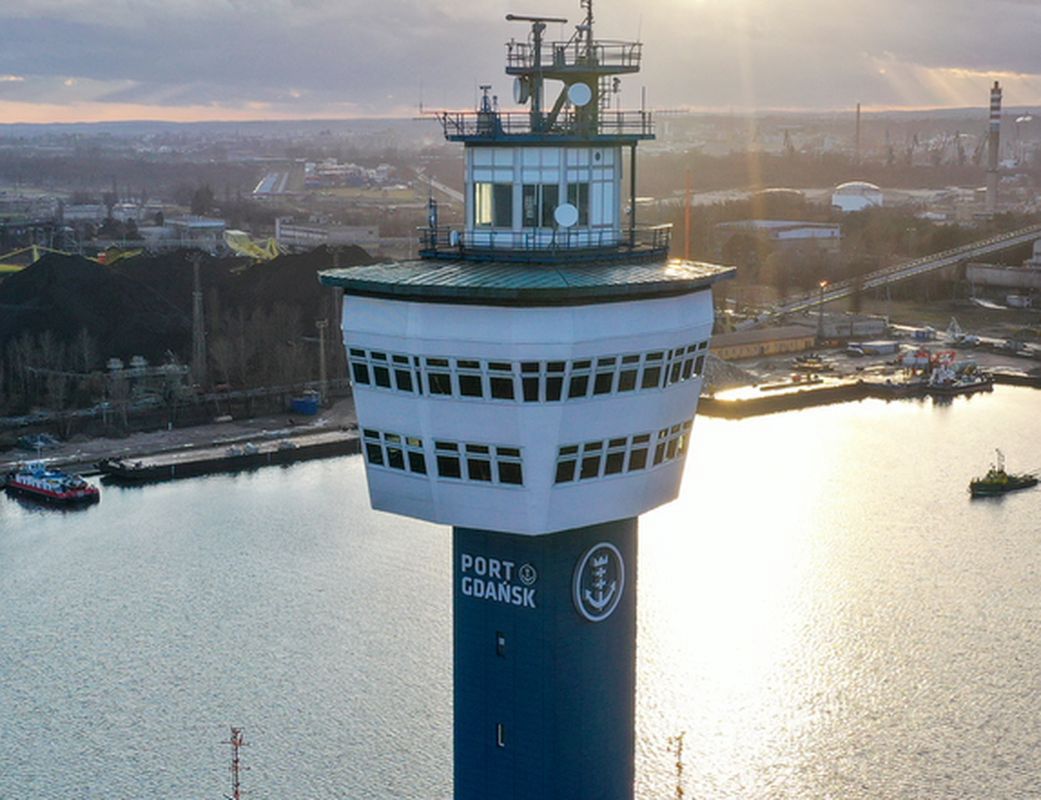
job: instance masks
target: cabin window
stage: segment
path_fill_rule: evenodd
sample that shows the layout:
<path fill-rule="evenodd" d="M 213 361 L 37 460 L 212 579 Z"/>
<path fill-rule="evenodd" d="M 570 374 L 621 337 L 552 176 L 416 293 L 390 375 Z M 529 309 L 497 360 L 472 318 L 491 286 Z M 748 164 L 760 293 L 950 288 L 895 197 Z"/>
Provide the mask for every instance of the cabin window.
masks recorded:
<path fill-rule="evenodd" d="M 522 188 L 522 227 L 547 227 L 551 228 L 555 226 L 554 213 L 559 201 L 559 187 L 555 184 L 525 184 Z"/>
<path fill-rule="evenodd" d="M 474 182 L 474 226 L 512 227 L 512 185 L 506 183 Z"/>
<path fill-rule="evenodd" d="M 569 184 L 568 189 L 568 202 L 575 206 L 578 211 L 578 225 L 584 226 L 589 224 L 589 183 L 585 182 Z"/>

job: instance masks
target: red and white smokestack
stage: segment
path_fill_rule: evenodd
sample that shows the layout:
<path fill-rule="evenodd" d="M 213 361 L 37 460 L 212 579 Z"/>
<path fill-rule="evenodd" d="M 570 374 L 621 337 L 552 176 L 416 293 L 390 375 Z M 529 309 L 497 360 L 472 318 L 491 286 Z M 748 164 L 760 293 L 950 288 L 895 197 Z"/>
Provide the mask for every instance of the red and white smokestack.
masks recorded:
<path fill-rule="evenodd" d="M 988 213 L 994 213 L 997 205 L 998 175 L 998 165 L 1000 134 L 1002 90 L 996 80 L 991 88 L 988 145 L 988 156 L 986 190 L 986 209 Z"/>

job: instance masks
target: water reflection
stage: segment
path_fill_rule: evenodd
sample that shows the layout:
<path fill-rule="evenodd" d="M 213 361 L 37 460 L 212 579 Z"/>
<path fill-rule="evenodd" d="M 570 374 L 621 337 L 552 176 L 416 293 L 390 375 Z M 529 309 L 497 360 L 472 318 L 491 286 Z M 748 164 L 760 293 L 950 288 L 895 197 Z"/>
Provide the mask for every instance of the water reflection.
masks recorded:
<path fill-rule="evenodd" d="M 640 521 L 637 796 L 642 800 L 674 797 L 674 769 L 667 738 L 685 730 L 686 796 L 712 798 L 1036 797 L 1036 753 L 1041 745 L 1041 535 L 1041 490 L 1021 492 L 996 503 L 969 503 L 967 480 L 985 470 L 998 446 L 1022 469 L 1041 451 L 1037 392 L 998 386 L 993 393 L 935 408 L 931 403 L 867 401 L 733 422 L 698 418 L 681 499 Z M 167 797 L 214 796 L 226 789 L 226 725 L 242 724 L 249 740 L 247 784 L 256 797 L 448 798 L 451 794 L 450 551 L 448 530 L 369 511 L 360 460 L 340 459 L 150 486 L 143 490 L 105 489 L 101 504 L 72 515 L 0 501 L 0 797 L 37 796 L 44 774 L 50 796 L 130 797 L 146 785 Z"/>
<path fill-rule="evenodd" d="M 863 403 L 735 422 L 699 419 L 681 500 L 646 517 L 641 538 L 640 743 L 640 796 L 670 797 L 673 773 L 665 747 L 668 736 L 686 729 L 688 794 L 707 797 L 854 797 L 959 796 L 1010 796 L 1027 789 L 1026 774 L 996 768 L 999 762 L 1026 764 L 1029 758 L 1021 745 L 1006 739 L 1002 745 L 981 747 L 981 738 L 998 718 L 1023 741 L 1039 741 L 1041 699 L 1023 705 L 1024 694 L 1041 681 L 1038 664 L 1022 660 L 1023 651 L 1041 657 L 1041 634 L 1023 615 L 1041 613 L 1033 586 L 1041 545 L 1030 520 L 1041 508 L 1041 495 L 1031 494 L 997 510 L 968 504 L 967 482 L 995 442 L 1011 441 L 1024 452 L 1037 451 L 1041 433 L 1029 420 L 1037 395 L 999 389 L 996 398 L 957 399 L 951 405 Z"/>

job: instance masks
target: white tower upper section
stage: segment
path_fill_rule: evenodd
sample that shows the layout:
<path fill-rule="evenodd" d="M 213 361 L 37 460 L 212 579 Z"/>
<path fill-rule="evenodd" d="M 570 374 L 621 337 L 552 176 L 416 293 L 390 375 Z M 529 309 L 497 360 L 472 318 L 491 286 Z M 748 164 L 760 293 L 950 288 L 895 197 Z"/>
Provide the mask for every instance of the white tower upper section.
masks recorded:
<path fill-rule="evenodd" d="M 637 42 L 607 42 L 594 39 L 591 0 L 582 0 L 587 16 L 568 42 L 546 42 L 542 35 L 550 18 L 520 18 L 533 24 L 527 41 L 507 44 L 507 73 L 515 77 L 515 99 L 530 106 L 526 112 L 501 113 L 487 90 L 477 112 L 439 114 L 447 138 L 465 144 L 465 222 L 459 230 L 440 228 L 433 202 L 418 260 L 323 272 L 322 283 L 343 288 L 345 299 L 342 322 L 373 507 L 386 511 L 479 530 L 538 535 L 636 516 L 676 497 L 691 434 L 713 320 L 711 284 L 734 273 L 730 268 L 668 258 L 669 226 L 639 230 L 635 224 L 635 149 L 639 140 L 653 137 L 649 114 L 609 110 L 618 75 L 638 71 L 641 47 Z M 629 215 L 623 216 L 623 158 L 629 148 Z"/>

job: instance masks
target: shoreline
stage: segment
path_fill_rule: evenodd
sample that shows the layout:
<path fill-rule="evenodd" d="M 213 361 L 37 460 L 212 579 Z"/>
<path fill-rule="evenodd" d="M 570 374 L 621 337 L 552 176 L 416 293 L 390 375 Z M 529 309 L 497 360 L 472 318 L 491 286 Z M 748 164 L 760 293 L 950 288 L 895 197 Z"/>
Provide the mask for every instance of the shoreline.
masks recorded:
<path fill-rule="evenodd" d="M 746 398 L 719 398 L 709 395 L 702 396 L 698 406 L 698 415 L 728 419 L 739 419 L 801 409 L 874 398 L 890 401 L 914 399 L 928 396 L 927 394 L 908 396 L 895 393 L 882 382 L 858 379 L 848 382 L 831 384 Z M 1034 376 L 1021 373 L 995 372 L 992 376 L 994 385 L 1007 385 L 1041 389 L 1041 376 Z"/>
<path fill-rule="evenodd" d="M 248 469 L 280 462 L 264 444 L 282 440 L 292 440 L 300 449 L 295 458 L 287 456 L 286 463 L 360 452 L 360 438 L 352 399 L 348 396 L 304 424 L 284 413 L 203 425 L 136 433 L 123 438 L 77 438 L 40 455 L 38 459 L 66 471 L 88 476 L 101 475 L 96 465 L 102 461 L 144 462 L 153 472 L 166 470 L 167 476 L 142 478 L 142 482 Z M 811 386 L 741 398 L 720 398 L 708 393 L 701 396 L 697 413 L 707 417 L 735 420 L 872 398 L 890 401 L 916 399 L 895 394 L 881 382 L 859 379 Z M 993 384 L 1041 389 L 1041 376 L 1010 372 L 994 372 Z M 35 455 L 21 450 L 13 449 L 0 454 L 0 474 L 6 474 L 18 464 L 37 459 Z M 229 449 L 250 443 L 261 445 L 263 451 L 253 458 L 233 453 Z M 310 453 L 310 441 L 338 439 L 337 446 L 329 447 L 327 441 Z"/>
<path fill-rule="evenodd" d="M 5 474 L 17 464 L 39 459 L 67 471 L 90 475 L 98 474 L 95 464 L 106 459 L 137 460 L 171 454 L 190 454 L 203 450 L 280 439 L 293 439 L 326 432 L 357 429 L 357 422 L 352 399 L 348 397 L 338 401 L 313 418 L 294 416 L 284 413 L 207 424 L 134 433 L 122 438 L 101 438 L 76 437 L 37 456 L 27 451 L 12 448 L 0 454 L 0 474 Z"/>

